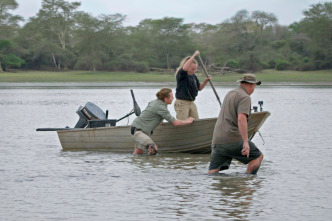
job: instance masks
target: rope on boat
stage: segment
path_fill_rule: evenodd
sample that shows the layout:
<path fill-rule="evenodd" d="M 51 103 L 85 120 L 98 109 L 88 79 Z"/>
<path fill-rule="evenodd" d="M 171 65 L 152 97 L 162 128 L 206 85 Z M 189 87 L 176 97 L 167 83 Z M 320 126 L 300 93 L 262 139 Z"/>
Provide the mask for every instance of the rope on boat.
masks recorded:
<path fill-rule="evenodd" d="M 263 145 L 265 145 L 265 140 L 264 140 L 262 135 L 261 134 L 259 130 L 258 132 L 263 142 Z"/>

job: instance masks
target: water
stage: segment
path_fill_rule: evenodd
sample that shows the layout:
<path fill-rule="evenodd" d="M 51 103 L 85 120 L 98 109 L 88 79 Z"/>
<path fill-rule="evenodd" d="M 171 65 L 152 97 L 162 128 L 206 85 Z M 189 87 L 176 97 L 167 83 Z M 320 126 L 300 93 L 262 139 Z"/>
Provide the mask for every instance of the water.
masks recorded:
<path fill-rule="evenodd" d="M 129 89 L 133 88 L 138 103 L 143 110 L 149 101 L 153 99 L 159 87 L 148 86 L 144 87 L 91 87 L 25 86 L 21 87 L 14 84 L 1 84 L 0 89 L 0 113 L 2 125 L 0 132 L 0 220 L 153 220 L 331 220 L 332 216 L 332 167 L 330 161 L 332 157 L 331 136 L 332 118 L 332 87 L 270 86 L 257 87 L 252 97 L 253 105 L 260 100 L 264 101 L 263 108 L 272 114 L 261 129 L 265 144 L 257 134 L 253 140 L 263 153 L 265 157 L 257 176 L 245 175 L 246 165 L 233 161 L 230 169 L 218 176 L 207 176 L 209 155 L 174 154 L 160 154 L 156 157 L 138 156 L 108 152 L 62 151 L 56 132 L 36 132 L 35 129 L 41 127 L 73 127 L 78 120 L 78 116 L 75 112 L 79 106 L 91 101 L 105 110 L 109 109 L 109 118 L 119 119 L 132 110 L 132 102 Z M 218 116 L 220 108 L 210 87 L 200 93 L 196 101 L 201 118 Z M 217 91 L 221 99 L 235 86 L 217 86 Z M 128 119 L 122 120 L 118 125 L 125 125 L 133 121 L 133 115 Z M 169 106 L 171 113 L 175 116 L 174 107 Z"/>

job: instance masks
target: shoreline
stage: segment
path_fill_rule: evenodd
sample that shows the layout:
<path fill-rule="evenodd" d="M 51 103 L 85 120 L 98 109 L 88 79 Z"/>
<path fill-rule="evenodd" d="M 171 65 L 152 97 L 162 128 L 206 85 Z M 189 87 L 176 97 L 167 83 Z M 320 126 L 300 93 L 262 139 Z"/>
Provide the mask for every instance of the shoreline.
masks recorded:
<path fill-rule="evenodd" d="M 19 88 L 80 88 L 121 88 L 134 87 L 138 88 L 153 87 L 176 87 L 176 82 L 109 82 L 105 83 L 101 82 L 92 82 L 90 83 L 84 82 L 27 82 L 0 82 L 0 89 Z M 262 86 L 261 84 L 260 87 L 310 87 L 314 86 L 321 87 L 332 87 L 332 82 L 266 82 L 262 82 Z M 215 87 L 228 86 L 236 86 L 240 84 L 237 82 L 212 82 Z M 211 87 L 208 82 L 207 87 Z"/>

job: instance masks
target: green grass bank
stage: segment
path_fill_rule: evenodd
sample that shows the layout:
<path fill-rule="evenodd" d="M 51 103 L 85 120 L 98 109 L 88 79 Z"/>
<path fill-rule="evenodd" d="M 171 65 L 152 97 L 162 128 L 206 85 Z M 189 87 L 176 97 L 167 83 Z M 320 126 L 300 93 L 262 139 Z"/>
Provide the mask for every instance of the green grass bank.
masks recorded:
<path fill-rule="evenodd" d="M 153 72 L 145 73 L 123 72 L 100 72 L 78 71 L 57 72 L 39 71 L 17 71 L 13 72 L 0 72 L 0 82 L 11 82 L 15 83 L 22 82 L 48 83 L 57 82 L 175 82 L 175 77 L 174 73 L 167 73 L 169 74 Z M 264 82 L 269 82 L 273 83 L 282 82 L 288 82 L 293 83 L 297 82 L 310 83 L 332 83 L 332 69 L 328 70 L 312 71 L 303 72 L 297 71 L 285 71 L 265 70 L 255 73 L 258 79 Z M 212 74 L 212 82 L 235 82 L 243 74 L 223 74 Z M 197 72 L 197 76 L 201 81 L 205 78 L 203 73 Z"/>

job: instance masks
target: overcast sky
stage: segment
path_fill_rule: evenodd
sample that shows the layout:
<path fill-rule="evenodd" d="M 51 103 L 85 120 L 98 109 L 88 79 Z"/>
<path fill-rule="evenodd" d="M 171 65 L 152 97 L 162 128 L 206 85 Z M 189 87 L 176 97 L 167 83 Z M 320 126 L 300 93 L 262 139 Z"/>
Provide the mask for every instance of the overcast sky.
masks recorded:
<path fill-rule="evenodd" d="M 95 16 L 102 14 L 112 14 L 119 13 L 128 17 L 124 25 L 136 26 L 141 20 L 149 18 L 154 19 L 160 19 L 166 17 L 184 18 L 184 23 L 199 23 L 218 24 L 234 16 L 237 11 L 244 9 L 252 12 L 257 10 L 275 14 L 278 19 L 278 23 L 282 25 L 288 25 L 294 22 L 300 21 L 303 17 L 303 10 L 308 10 L 311 4 L 323 3 L 328 1 L 310 0 L 76 0 L 82 3 L 78 10 L 87 12 Z M 26 19 L 32 16 L 35 16 L 41 7 L 42 0 L 16 0 L 20 7 L 10 13 L 22 16 Z M 72 3 L 75 0 L 68 0 Z"/>

